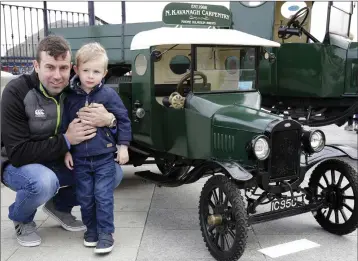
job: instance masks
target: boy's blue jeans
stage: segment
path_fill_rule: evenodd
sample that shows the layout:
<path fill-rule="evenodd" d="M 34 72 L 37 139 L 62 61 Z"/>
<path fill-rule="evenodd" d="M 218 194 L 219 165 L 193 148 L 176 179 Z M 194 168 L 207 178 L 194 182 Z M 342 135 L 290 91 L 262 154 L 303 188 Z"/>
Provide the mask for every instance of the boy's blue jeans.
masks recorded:
<path fill-rule="evenodd" d="M 114 233 L 114 194 L 113 196 L 114 188 L 113 184 L 115 179 L 115 165 L 114 156 L 112 153 L 102 154 L 102 155 L 79 158 L 74 158 L 74 172 L 76 183 L 77 199 L 81 207 L 82 220 L 87 229 L 87 233 L 92 233 L 96 234 L 103 233 L 107 234 Z"/>
<path fill-rule="evenodd" d="M 74 173 L 67 169 L 62 161 L 60 162 L 55 162 L 44 165 L 38 164 L 29 164 L 17 168 L 9 164 L 4 170 L 3 176 L 4 184 L 15 192 L 17 192 L 15 201 L 9 208 L 9 219 L 14 221 L 26 223 L 33 221 L 35 215 L 38 207 L 53 198 L 57 210 L 70 213 L 73 207 L 78 205 L 74 184 L 75 184 Z M 115 180 L 113 184 L 113 188 L 117 187 L 120 183 L 123 177 L 123 173 L 119 164 L 115 164 L 116 170 L 114 174 Z M 60 186 L 70 186 L 59 189 Z M 55 194 L 59 188 L 58 194 Z"/>

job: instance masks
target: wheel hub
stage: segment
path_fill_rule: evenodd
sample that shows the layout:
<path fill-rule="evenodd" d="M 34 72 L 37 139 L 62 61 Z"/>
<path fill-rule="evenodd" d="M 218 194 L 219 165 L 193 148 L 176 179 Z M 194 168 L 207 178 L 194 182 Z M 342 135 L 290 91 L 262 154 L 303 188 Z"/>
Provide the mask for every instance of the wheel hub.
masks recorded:
<path fill-rule="evenodd" d="M 343 205 L 344 201 L 341 189 L 338 186 L 332 185 L 328 187 L 325 192 L 326 196 L 326 200 L 328 204 L 328 206 L 334 209 L 341 209 L 341 208 Z"/>
<path fill-rule="evenodd" d="M 208 219 L 207 221 L 210 226 L 214 225 L 217 226 L 222 224 L 223 219 L 222 215 L 218 214 L 212 214 L 214 215 L 210 215 L 209 214 Z"/>
<path fill-rule="evenodd" d="M 227 225 L 227 220 L 230 219 L 228 211 L 230 211 L 222 204 L 218 205 L 216 205 L 214 209 L 214 214 L 210 215 L 208 215 L 207 221 L 210 226 L 214 225 L 215 227 L 216 225 L 217 229 L 221 228 L 225 229 L 225 228 Z"/>

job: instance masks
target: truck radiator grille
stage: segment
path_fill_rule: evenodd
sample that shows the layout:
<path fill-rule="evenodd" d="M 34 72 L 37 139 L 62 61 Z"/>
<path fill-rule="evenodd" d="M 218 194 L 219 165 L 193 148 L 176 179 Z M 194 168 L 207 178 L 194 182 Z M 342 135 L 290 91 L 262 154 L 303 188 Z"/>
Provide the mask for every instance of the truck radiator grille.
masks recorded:
<path fill-rule="evenodd" d="M 220 133 L 214 132 L 213 135 L 213 146 L 214 150 L 225 152 L 233 152 L 235 148 L 235 141 L 234 136 Z"/>
<path fill-rule="evenodd" d="M 285 130 L 283 131 L 273 132 L 272 137 L 272 142 L 271 163 L 271 172 L 270 179 L 272 180 L 283 179 L 298 175 L 299 160 L 300 146 L 299 130 Z"/>

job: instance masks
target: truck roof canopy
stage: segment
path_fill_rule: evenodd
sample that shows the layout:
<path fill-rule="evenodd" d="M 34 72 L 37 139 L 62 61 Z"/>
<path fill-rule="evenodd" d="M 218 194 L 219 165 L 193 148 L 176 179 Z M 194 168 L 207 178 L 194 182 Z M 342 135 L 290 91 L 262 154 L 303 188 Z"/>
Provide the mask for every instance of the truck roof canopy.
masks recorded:
<path fill-rule="evenodd" d="M 272 41 L 246 33 L 237 30 L 227 29 L 192 28 L 161 27 L 156 29 L 140 32 L 133 37 L 131 44 L 131 50 L 135 50 L 148 49 L 153 46 L 173 44 L 198 44 L 227 45 L 240 46 L 244 45 L 251 46 L 280 47 L 280 43 Z"/>

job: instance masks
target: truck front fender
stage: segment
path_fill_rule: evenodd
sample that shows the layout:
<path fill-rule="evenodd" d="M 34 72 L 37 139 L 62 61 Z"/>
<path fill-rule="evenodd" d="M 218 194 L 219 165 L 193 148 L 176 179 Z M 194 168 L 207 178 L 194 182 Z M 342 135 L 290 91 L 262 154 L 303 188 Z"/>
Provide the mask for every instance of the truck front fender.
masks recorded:
<path fill-rule="evenodd" d="M 223 168 L 227 173 L 227 174 L 231 176 L 234 180 L 239 181 L 247 181 L 251 179 L 253 177 L 251 173 L 250 173 L 244 168 L 239 164 L 235 162 L 211 161 L 206 161 L 192 169 L 188 175 L 189 178 L 187 179 L 185 183 L 187 184 L 195 182 L 204 176 L 211 175 L 221 171 Z"/>
<path fill-rule="evenodd" d="M 226 162 L 214 161 L 215 163 L 219 165 L 226 170 L 229 175 L 234 179 L 238 181 L 247 181 L 251 179 L 253 177 L 251 173 L 250 173 L 244 168 L 239 164 L 235 162 Z"/>
<path fill-rule="evenodd" d="M 330 144 L 331 145 L 326 145 L 322 151 L 314 154 L 307 159 L 307 165 L 305 162 L 304 155 L 302 158 L 301 162 L 301 166 L 306 168 L 307 169 L 311 168 L 311 167 L 317 163 L 327 159 L 341 157 L 349 157 L 350 159 L 357 160 L 358 158 L 358 150 L 352 147 L 344 145 Z"/>

